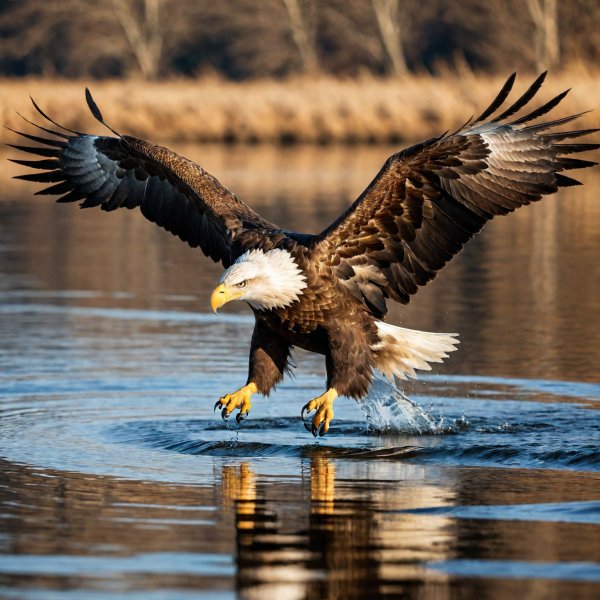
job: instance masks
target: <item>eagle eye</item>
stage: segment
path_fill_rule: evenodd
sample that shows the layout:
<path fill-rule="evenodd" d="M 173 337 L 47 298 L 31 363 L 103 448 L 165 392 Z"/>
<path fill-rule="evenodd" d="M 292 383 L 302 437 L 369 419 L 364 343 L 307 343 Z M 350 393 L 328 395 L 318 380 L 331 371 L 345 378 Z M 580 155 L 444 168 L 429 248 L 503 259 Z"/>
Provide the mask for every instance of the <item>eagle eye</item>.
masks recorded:
<path fill-rule="evenodd" d="M 244 288 L 246 285 L 247 284 L 247 280 L 244 280 L 235 285 L 239 288 Z"/>

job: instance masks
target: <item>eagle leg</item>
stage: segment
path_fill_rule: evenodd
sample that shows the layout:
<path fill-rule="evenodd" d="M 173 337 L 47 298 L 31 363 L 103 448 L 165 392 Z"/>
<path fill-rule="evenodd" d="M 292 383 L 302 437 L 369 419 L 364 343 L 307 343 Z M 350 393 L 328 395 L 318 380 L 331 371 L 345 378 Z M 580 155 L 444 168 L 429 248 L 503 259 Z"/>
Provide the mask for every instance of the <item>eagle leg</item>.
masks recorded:
<path fill-rule="evenodd" d="M 325 435 L 329 429 L 329 422 L 334 418 L 333 404 L 338 395 L 337 391 L 333 388 L 329 388 L 325 393 L 311 400 L 302 408 L 301 415 L 303 422 L 305 413 L 309 413 L 316 409 L 316 413 L 313 418 L 311 427 L 304 421 L 304 427 L 316 437 Z"/>
<path fill-rule="evenodd" d="M 237 424 L 246 419 L 251 408 L 251 404 L 250 399 L 252 395 L 257 392 L 257 386 L 253 381 L 231 394 L 227 394 L 219 399 L 215 405 L 214 410 L 221 409 L 221 416 L 225 422 L 236 408 L 240 411 L 236 417 Z"/>

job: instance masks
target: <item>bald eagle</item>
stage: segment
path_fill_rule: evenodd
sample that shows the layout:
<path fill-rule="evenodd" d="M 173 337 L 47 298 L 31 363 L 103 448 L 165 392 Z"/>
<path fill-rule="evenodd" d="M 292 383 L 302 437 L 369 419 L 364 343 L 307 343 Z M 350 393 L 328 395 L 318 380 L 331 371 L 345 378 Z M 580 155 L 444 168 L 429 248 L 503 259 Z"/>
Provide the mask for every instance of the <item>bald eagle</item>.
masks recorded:
<path fill-rule="evenodd" d="M 581 115 L 530 124 L 556 107 L 568 92 L 562 93 L 531 112 L 511 120 L 537 93 L 546 77 L 543 72 L 517 101 L 497 115 L 514 85 L 515 74 L 510 76 L 488 109 L 452 133 L 446 133 L 392 155 L 366 189 L 335 222 L 316 235 L 287 231 L 259 215 L 198 165 L 161 146 L 116 132 L 107 124 L 87 88 L 86 99 L 91 112 L 114 136 L 89 135 L 60 126 L 33 103 L 38 112 L 58 130 L 30 123 L 53 137 L 17 132 L 38 146 L 12 146 L 43 158 L 13 161 L 37 171 L 18 178 L 53 184 L 36 193 L 61 196 L 57 202 L 80 202 L 81 208 L 98 207 L 105 211 L 139 207 L 143 215 L 226 268 L 209 300 L 214 311 L 233 300 L 245 301 L 255 316 L 246 386 L 220 398 L 215 405 L 225 420 L 236 410 L 238 424 L 248 416 L 252 393 L 268 394 L 285 375 L 293 346 L 324 355 L 327 375 L 326 392 L 304 405 L 301 415 L 315 411 L 311 424 L 304 423 L 314 435 L 324 435 L 329 429 L 335 398 L 339 395 L 360 399 L 367 394 L 376 369 L 389 377 L 415 377 L 415 370 L 430 370 L 430 363 L 441 362 L 457 345 L 456 334 L 420 332 L 385 323 L 388 299 L 405 304 L 494 216 L 505 214 L 579 181 L 562 174 L 566 170 L 588 167 L 597 163 L 570 157 L 573 153 L 600 148 L 600 144 L 562 142 L 599 130 L 553 131 Z"/>

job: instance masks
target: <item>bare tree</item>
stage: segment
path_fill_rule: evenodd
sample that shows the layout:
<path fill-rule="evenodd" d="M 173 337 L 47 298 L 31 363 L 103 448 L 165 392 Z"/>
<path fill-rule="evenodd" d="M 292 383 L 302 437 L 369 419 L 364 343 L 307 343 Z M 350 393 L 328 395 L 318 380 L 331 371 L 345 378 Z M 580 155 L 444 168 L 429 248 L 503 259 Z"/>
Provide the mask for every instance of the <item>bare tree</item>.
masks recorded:
<path fill-rule="evenodd" d="M 558 21 L 557 0 L 527 0 L 527 6 L 535 28 L 535 44 L 536 66 L 537 70 L 542 71 L 559 64 L 560 58 L 560 51 L 558 25 Z"/>
<path fill-rule="evenodd" d="M 0 60 L 21 61 L 28 72 L 67 76 L 95 75 L 100 76 L 123 76 L 137 71 L 145 78 L 156 78 L 167 65 L 170 58 L 192 38 L 199 19 L 200 9 L 196 0 L 180 0 L 172 5 L 170 12 L 166 14 L 166 0 L 116 0 L 100 2 L 93 0 L 22 0 L 3 6 L 0 1 Z"/>
<path fill-rule="evenodd" d="M 141 4 L 135 0 L 112 0 L 114 14 L 125 35 L 143 78 L 148 79 L 157 79 L 161 68 L 161 58 L 163 47 L 164 32 L 161 22 L 161 15 L 165 0 L 142 0 L 141 6 L 135 6 Z"/>
<path fill-rule="evenodd" d="M 402 38 L 401 15 L 399 8 L 399 0 L 371 0 L 375 14 L 382 43 L 388 57 L 393 74 L 400 76 L 405 76 L 408 72 L 406 61 L 403 48 Z"/>
<path fill-rule="evenodd" d="M 387 66 L 387 57 L 381 43 L 371 3 L 363 0 L 330 0 L 320 6 L 319 17 L 319 36 L 327 50 L 320 56 L 320 65 L 323 70 L 343 74 L 355 74 L 368 71 L 379 73 Z"/>
<path fill-rule="evenodd" d="M 312 73 L 325 71 L 341 75 L 388 72 L 402 77 L 410 68 L 436 71 L 461 56 L 473 69 L 505 72 L 508 67 L 522 70 L 535 65 L 540 70 L 577 60 L 591 66 L 600 64 L 600 0 L 579 0 L 462 0 L 458 3 L 441 0 L 253 0 L 0 0 L 0 72 L 6 75 L 40 74 L 65 77 L 122 77 L 136 73 L 145 78 L 216 71 L 230 78 L 279 77 L 300 71 Z"/>
<path fill-rule="evenodd" d="M 302 64 L 302 71 L 309 73 L 316 73 L 319 69 L 319 64 L 316 46 L 316 12 L 314 3 L 310 0 L 305 6 L 304 11 L 300 0 L 282 0 L 287 12 L 293 38 L 299 52 Z"/>

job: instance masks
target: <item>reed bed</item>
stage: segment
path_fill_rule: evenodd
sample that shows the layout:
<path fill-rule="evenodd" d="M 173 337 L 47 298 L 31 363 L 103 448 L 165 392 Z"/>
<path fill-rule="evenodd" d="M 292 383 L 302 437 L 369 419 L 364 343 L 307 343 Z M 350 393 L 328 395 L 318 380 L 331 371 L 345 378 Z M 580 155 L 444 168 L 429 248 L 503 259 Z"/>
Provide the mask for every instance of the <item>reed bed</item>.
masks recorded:
<path fill-rule="evenodd" d="M 412 76 L 401 80 L 369 77 L 354 79 L 339 79 L 330 77 L 296 78 L 282 81 L 264 80 L 233 82 L 214 78 L 146 82 L 134 80 L 117 80 L 88 82 L 26 78 L 0 80 L 0 119 L 8 127 L 23 129 L 23 124 L 15 110 L 32 119 L 35 113 L 28 100 L 29 94 L 55 119 L 70 128 L 98 133 L 102 129 L 90 115 L 84 100 L 84 86 L 89 85 L 107 121 L 120 132 L 154 140 L 184 142 L 353 144 L 364 143 L 399 143 L 426 138 L 456 127 L 488 104 L 502 85 L 505 77 L 474 74 L 468 71 L 432 77 L 427 75 Z M 574 88 L 557 113 L 562 115 L 596 108 L 600 103 L 600 73 L 578 67 L 550 75 L 540 94 L 539 102 L 569 87 Z M 585 117 L 584 126 L 600 128 L 600 110 Z M 514 98 L 534 79 L 526 74 L 518 79 Z M 0 134 L 0 142 L 14 142 L 16 137 L 4 128 Z"/>

